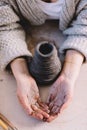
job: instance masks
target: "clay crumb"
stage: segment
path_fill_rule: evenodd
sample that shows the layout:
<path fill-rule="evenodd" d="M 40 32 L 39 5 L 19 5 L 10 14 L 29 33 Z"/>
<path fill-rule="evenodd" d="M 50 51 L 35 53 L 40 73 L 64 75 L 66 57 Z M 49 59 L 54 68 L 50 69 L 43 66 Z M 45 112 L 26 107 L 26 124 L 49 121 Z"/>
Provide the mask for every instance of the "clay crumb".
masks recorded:
<path fill-rule="evenodd" d="M 3 79 L 0 79 L 0 82 L 3 82 Z"/>

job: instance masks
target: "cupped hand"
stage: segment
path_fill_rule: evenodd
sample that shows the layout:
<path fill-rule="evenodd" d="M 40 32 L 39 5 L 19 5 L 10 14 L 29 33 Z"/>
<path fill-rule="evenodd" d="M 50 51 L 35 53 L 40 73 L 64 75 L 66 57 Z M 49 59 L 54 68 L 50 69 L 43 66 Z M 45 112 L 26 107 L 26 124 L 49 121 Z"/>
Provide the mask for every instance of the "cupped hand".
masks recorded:
<path fill-rule="evenodd" d="M 48 107 L 49 105 L 50 113 L 50 117 L 46 120 L 49 122 L 50 122 L 58 116 L 58 114 L 60 114 L 67 106 L 68 108 L 68 106 L 71 101 L 73 95 L 74 83 L 68 78 L 64 75 L 62 74 L 51 87 L 47 101 Z"/>
<path fill-rule="evenodd" d="M 49 111 L 47 105 L 46 106 L 43 102 L 42 103 L 39 95 L 39 91 L 37 85 L 35 81 L 32 77 L 22 76 L 24 77 L 20 76 L 22 77 L 17 81 L 17 87 L 18 85 L 17 90 L 17 95 L 20 102 L 23 107 L 28 114 L 29 115 L 35 118 L 42 120 L 47 119 L 49 116 L 48 112 L 49 114 Z"/>

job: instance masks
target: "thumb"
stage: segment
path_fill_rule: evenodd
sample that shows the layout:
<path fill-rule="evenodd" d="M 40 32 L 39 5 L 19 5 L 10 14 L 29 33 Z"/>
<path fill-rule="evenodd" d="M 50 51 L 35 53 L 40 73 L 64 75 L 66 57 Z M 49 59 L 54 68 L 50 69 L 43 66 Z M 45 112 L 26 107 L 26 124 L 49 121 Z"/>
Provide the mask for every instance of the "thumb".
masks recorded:
<path fill-rule="evenodd" d="M 55 98 L 55 97 L 52 93 L 48 95 L 46 103 L 48 104 L 54 100 Z"/>
<path fill-rule="evenodd" d="M 24 109 L 27 113 L 29 115 L 31 115 L 33 111 L 31 107 L 28 102 L 28 98 L 25 96 L 21 96 L 17 95 L 20 102 Z"/>

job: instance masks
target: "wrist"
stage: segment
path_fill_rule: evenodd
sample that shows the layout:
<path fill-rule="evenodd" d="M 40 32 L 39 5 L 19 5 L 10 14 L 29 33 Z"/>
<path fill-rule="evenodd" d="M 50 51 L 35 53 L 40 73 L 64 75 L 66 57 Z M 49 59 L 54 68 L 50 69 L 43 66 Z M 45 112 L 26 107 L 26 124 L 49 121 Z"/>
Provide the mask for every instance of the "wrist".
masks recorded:
<path fill-rule="evenodd" d="M 77 64 L 73 64 L 68 62 L 65 62 L 63 66 L 63 68 L 61 74 L 65 76 L 65 77 L 73 82 L 75 82 L 79 74 L 80 70 L 81 67 L 77 67 L 79 66 Z"/>
<path fill-rule="evenodd" d="M 81 53 L 75 50 L 67 50 L 66 53 L 65 60 L 63 61 L 68 62 L 70 62 L 72 64 L 81 65 L 83 63 L 84 57 Z"/>
<path fill-rule="evenodd" d="M 63 67 L 61 74 L 65 75 L 66 77 L 67 78 L 72 81 L 75 82 L 79 74 L 81 66 L 83 62 L 84 56 L 83 58 L 83 54 L 82 56 L 79 52 L 72 50 L 68 50 L 66 53 L 66 54 Z"/>
<path fill-rule="evenodd" d="M 18 58 L 14 60 L 13 60 L 10 65 L 13 73 L 14 77 L 18 79 L 19 78 L 21 78 L 19 77 L 26 75 L 24 76 L 29 76 L 30 75 L 28 69 L 26 60 L 23 58 Z"/>

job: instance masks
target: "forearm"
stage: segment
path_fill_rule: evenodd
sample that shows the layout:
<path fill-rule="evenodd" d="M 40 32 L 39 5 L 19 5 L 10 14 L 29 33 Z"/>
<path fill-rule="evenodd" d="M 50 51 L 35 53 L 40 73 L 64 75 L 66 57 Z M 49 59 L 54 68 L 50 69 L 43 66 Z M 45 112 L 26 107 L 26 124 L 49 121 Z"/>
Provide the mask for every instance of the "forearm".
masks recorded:
<path fill-rule="evenodd" d="M 16 79 L 16 80 L 20 78 L 22 75 L 29 76 L 30 76 L 28 69 L 27 63 L 25 59 L 23 58 L 19 58 L 15 59 L 14 61 L 12 61 L 10 65 L 14 76 Z"/>
<path fill-rule="evenodd" d="M 70 79 L 75 82 L 75 81 L 77 78 L 80 71 L 80 69 L 84 59 L 84 56 L 80 53 L 78 51 L 72 50 L 68 50 L 66 53 L 65 59 L 62 71 L 62 74 L 64 74 Z"/>

